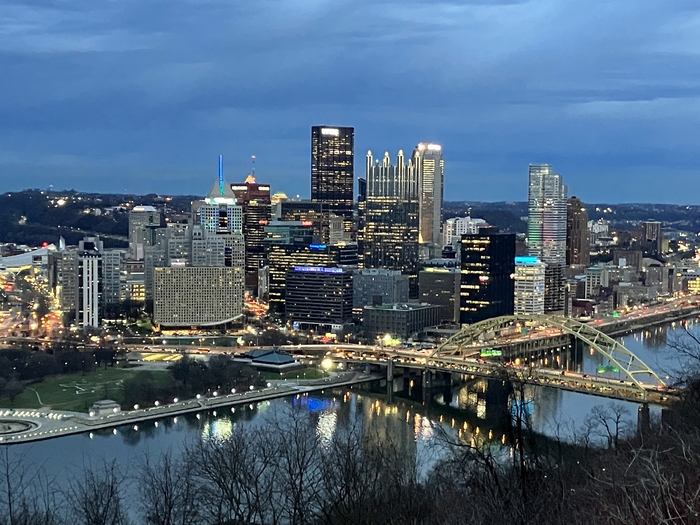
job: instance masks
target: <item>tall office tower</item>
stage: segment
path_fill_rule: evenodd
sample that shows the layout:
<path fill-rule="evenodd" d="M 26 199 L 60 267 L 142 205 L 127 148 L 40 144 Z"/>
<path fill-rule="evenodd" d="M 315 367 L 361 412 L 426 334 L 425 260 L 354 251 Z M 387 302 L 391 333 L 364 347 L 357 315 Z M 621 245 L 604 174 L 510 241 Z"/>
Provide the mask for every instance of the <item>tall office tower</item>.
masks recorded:
<path fill-rule="evenodd" d="M 85 237 L 79 243 L 77 251 L 78 267 L 78 277 L 77 281 L 78 289 L 75 321 L 81 328 L 99 328 L 101 311 L 103 303 L 102 293 L 103 289 L 102 282 L 102 270 L 103 244 L 99 237 Z"/>
<path fill-rule="evenodd" d="M 103 294 L 103 300 L 104 304 L 118 304 L 121 299 L 122 263 L 122 250 L 104 250 L 102 256 Z"/>
<path fill-rule="evenodd" d="M 358 245 L 362 245 L 363 240 L 366 208 L 367 183 L 366 178 L 360 177 L 358 179 L 357 212 L 356 220 L 357 222 L 357 239 Z M 364 254 L 361 249 L 358 255 L 358 268 L 364 268 Z"/>
<path fill-rule="evenodd" d="M 266 184 L 259 184 L 252 175 L 248 175 L 244 183 L 233 183 L 231 188 L 236 198 L 237 203 L 242 209 L 243 233 L 245 241 L 245 255 L 246 289 L 253 291 L 257 296 L 258 278 L 258 271 L 264 264 L 265 256 L 263 242 L 265 238 L 265 227 L 272 218 L 270 186 Z"/>
<path fill-rule="evenodd" d="M 151 206 L 135 206 L 129 213 L 129 248 L 128 255 L 130 259 L 139 260 L 143 260 L 145 253 L 145 247 L 152 246 L 153 242 L 152 235 L 152 228 L 161 226 L 161 214 L 157 209 Z"/>
<path fill-rule="evenodd" d="M 467 234 L 475 234 L 479 233 L 480 229 L 488 226 L 484 219 L 468 217 L 457 217 L 446 220 L 443 227 L 443 246 L 450 246 L 454 249 L 457 250 L 461 241 L 461 236 Z"/>
<path fill-rule="evenodd" d="M 642 250 L 647 254 L 651 256 L 659 256 L 662 252 L 662 246 L 663 236 L 661 226 L 661 222 L 655 221 L 645 221 L 642 226 Z"/>
<path fill-rule="evenodd" d="M 209 234 L 199 225 L 192 227 L 191 240 L 191 256 L 190 258 L 191 266 L 202 267 L 213 267 L 226 266 L 226 244 L 224 240 L 225 235 L 215 235 Z M 180 264 L 176 263 L 169 266 L 185 266 L 186 264 Z"/>
<path fill-rule="evenodd" d="M 566 265 L 582 265 L 586 267 L 590 265 L 590 239 L 588 227 L 588 215 L 584 204 L 577 197 L 573 196 L 567 202 L 567 222 L 566 245 Z"/>
<path fill-rule="evenodd" d="M 295 266 L 286 272 L 286 284 L 285 313 L 287 319 L 302 329 L 317 329 L 318 332 L 340 330 L 343 326 L 352 322 L 353 295 L 353 277 L 351 269 L 301 266 Z"/>
<path fill-rule="evenodd" d="M 442 242 L 441 232 L 444 193 L 444 162 L 441 145 L 426 143 L 421 143 L 416 146 L 413 155 L 413 161 L 418 170 L 419 206 L 419 242 L 438 244 Z"/>
<path fill-rule="evenodd" d="M 295 266 L 322 267 L 357 267 L 357 245 L 353 243 L 342 243 L 337 245 L 309 244 L 302 242 L 277 242 L 269 238 L 266 242 L 267 259 L 269 268 L 269 299 L 270 309 L 278 313 L 284 313 L 285 309 L 286 287 L 286 272 Z"/>
<path fill-rule="evenodd" d="M 350 240 L 353 226 L 353 218 L 354 152 L 354 127 L 341 127 L 313 126 L 312 130 L 311 157 L 311 200 L 327 203 L 330 212 L 343 217 L 344 230 Z"/>
<path fill-rule="evenodd" d="M 280 202 L 277 209 L 279 219 L 284 222 L 291 221 L 295 222 L 300 221 L 306 226 L 312 226 L 315 238 L 315 242 L 326 244 L 335 244 L 330 242 L 330 221 L 331 215 L 328 204 L 324 202 L 318 202 L 307 200 L 289 200 Z M 341 225 L 341 234 L 343 234 Z"/>
<path fill-rule="evenodd" d="M 70 322 L 76 321 L 75 317 L 78 300 L 78 267 L 79 261 L 76 249 L 65 249 L 65 247 L 61 254 L 61 258 L 59 262 L 58 275 L 58 293 L 61 307 L 64 317 L 64 322 L 67 326 Z"/>
<path fill-rule="evenodd" d="M 203 204 L 198 207 L 195 217 L 199 216 L 199 221 L 206 235 L 212 235 L 221 236 L 225 242 L 225 266 L 240 268 L 244 273 L 245 255 L 245 246 L 242 231 L 243 214 L 241 207 L 237 205 L 235 196 L 229 184 L 224 181 L 223 170 L 223 157 L 219 156 L 219 181 L 212 188 L 205 199 Z"/>
<path fill-rule="evenodd" d="M 553 172 L 550 165 L 529 165 L 528 218 L 528 254 L 538 258 L 547 265 L 545 285 L 545 312 L 561 311 L 564 309 L 565 293 L 566 238 L 567 222 L 567 190 L 560 175 Z"/>
<path fill-rule="evenodd" d="M 545 271 L 546 265 L 540 261 L 536 257 L 528 256 L 515 257 L 514 296 L 514 314 L 540 314 L 544 313 L 545 280 Z"/>
<path fill-rule="evenodd" d="M 515 235 L 499 233 L 464 234 L 461 244 L 460 324 L 472 324 L 487 319 L 503 315 L 512 315 L 514 311 L 514 283 Z"/>
<path fill-rule="evenodd" d="M 397 270 L 410 277 L 412 297 L 417 297 L 418 246 L 419 207 L 418 182 L 418 171 L 412 162 L 406 163 L 403 152 L 399 151 L 396 166 L 391 164 L 388 152 L 384 154 L 382 162 L 373 162 L 371 150 L 367 155 L 367 188 L 364 223 L 362 238 L 363 263 L 365 268 L 381 268 Z"/>

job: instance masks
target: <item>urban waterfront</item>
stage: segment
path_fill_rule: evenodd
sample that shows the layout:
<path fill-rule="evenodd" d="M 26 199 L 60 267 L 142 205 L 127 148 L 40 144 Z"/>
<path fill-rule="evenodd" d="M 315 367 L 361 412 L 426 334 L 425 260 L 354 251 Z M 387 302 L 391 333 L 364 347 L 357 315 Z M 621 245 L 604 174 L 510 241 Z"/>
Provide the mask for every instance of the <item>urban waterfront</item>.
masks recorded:
<path fill-rule="evenodd" d="M 416 457 L 425 473 L 445 450 L 445 441 L 460 440 L 468 442 L 477 435 L 496 444 L 507 444 L 507 426 L 512 405 L 497 381 L 455 376 L 452 387 L 436 388 L 423 392 L 417 383 L 399 377 L 389 389 L 385 382 L 378 381 L 370 385 L 336 389 L 323 392 L 180 416 L 107 430 L 64 437 L 28 444 L 8 446 L 10 457 L 22 458 L 27 468 L 43 470 L 49 477 L 67 476 L 102 460 L 116 460 L 127 470 L 144 459 L 168 451 L 178 452 L 200 440 L 226 440 L 237 427 L 253 427 L 273 417 L 288 417 L 288 410 L 307 412 L 314 422 L 320 445 L 341 428 L 362 428 L 367 438 L 397 446 Z M 624 406 L 628 412 L 628 428 L 635 428 L 638 405 L 545 387 L 526 386 L 526 409 L 535 431 L 551 438 L 574 439 L 576 429 L 580 429 L 594 407 L 614 404 Z M 683 336 L 683 325 L 662 326 L 624 337 L 624 344 L 640 358 L 665 377 L 681 367 L 677 352 L 668 344 Z M 601 363 L 598 356 L 583 351 L 582 371 L 593 374 Z M 700 334 L 700 324 L 688 320 L 687 327 L 692 334 Z M 652 407 L 652 415 L 658 417 L 660 410 Z"/>

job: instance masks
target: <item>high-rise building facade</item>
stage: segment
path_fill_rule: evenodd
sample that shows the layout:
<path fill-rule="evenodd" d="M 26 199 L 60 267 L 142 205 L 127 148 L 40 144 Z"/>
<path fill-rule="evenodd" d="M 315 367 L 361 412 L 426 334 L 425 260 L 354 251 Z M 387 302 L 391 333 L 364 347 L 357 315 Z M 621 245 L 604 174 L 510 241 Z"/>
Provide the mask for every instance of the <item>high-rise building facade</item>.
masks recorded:
<path fill-rule="evenodd" d="M 297 324 L 302 329 L 316 328 L 330 330 L 338 329 L 352 321 L 353 294 L 352 275 L 352 269 L 325 267 L 295 266 L 287 271 L 286 278 L 285 316 L 290 321 Z"/>
<path fill-rule="evenodd" d="M 311 244 L 296 242 L 283 243 L 267 242 L 266 247 L 269 270 L 269 302 L 271 310 L 280 314 L 285 312 L 286 284 L 287 271 L 295 266 L 314 267 L 357 267 L 357 245 L 353 243 L 345 243 L 337 245 Z"/>
<path fill-rule="evenodd" d="M 354 127 L 344 127 L 313 126 L 312 130 L 311 145 L 311 200 L 328 204 L 329 212 L 343 217 L 344 230 L 350 236 L 353 227 L 354 145 Z"/>
<path fill-rule="evenodd" d="M 391 164 L 388 152 L 384 154 L 382 162 L 373 162 L 371 150 L 367 155 L 366 196 L 363 229 L 361 233 L 364 268 L 382 268 L 400 271 L 411 279 L 413 290 L 417 293 L 419 201 L 418 196 L 418 171 L 412 162 L 406 162 L 402 151 L 399 152 L 396 166 Z"/>
<path fill-rule="evenodd" d="M 563 182 L 561 175 L 554 173 L 550 165 L 529 165 L 528 208 L 528 254 L 538 258 L 546 264 L 545 297 L 545 312 L 564 311 L 565 289 L 566 242 L 567 220 L 567 190 Z"/>
<path fill-rule="evenodd" d="M 78 261 L 78 297 L 76 315 L 76 324 L 82 328 L 99 328 L 103 299 L 102 295 L 103 287 L 103 277 L 102 273 L 103 267 L 103 244 L 99 237 L 86 237 L 79 242 L 77 253 Z"/>
<path fill-rule="evenodd" d="M 157 267 L 154 271 L 154 323 L 166 327 L 201 327 L 221 325 L 236 320 L 243 312 L 243 287 L 242 272 L 237 268 L 221 266 L 217 267 L 183 267 Z"/>
<path fill-rule="evenodd" d="M 434 267 L 427 267 L 419 272 L 419 283 L 420 301 L 429 304 L 441 306 L 440 317 L 440 321 L 445 322 L 454 323 L 459 321 L 460 274 L 460 270 L 456 268 Z"/>
<path fill-rule="evenodd" d="M 586 267 L 590 265 L 590 239 L 588 227 L 588 214 L 584 204 L 576 197 L 574 196 L 567 200 L 567 227 L 566 250 L 566 265 L 582 265 Z"/>
<path fill-rule="evenodd" d="M 480 229 L 488 226 L 484 219 L 468 217 L 457 217 L 446 220 L 443 226 L 443 246 L 450 246 L 454 249 L 457 250 L 461 241 L 462 235 L 469 234 L 478 234 Z"/>
<path fill-rule="evenodd" d="M 514 311 L 514 283 L 515 235 L 499 233 L 464 234 L 461 244 L 460 291 L 460 324 L 472 324 L 487 319 L 503 315 L 512 315 Z"/>
<path fill-rule="evenodd" d="M 135 206 L 129 213 L 129 249 L 128 254 L 129 258 L 136 260 L 143 260 L 145 253 L 145 247 L 153 245 L 152 232 L 152 228 L 159 228 L 161 224 L 161 214 L 157 209 L 151 206 Z"/>
<path fill-rule="evenodd" d="M 236 199 L 236 203 L 242 208 L 242 226 L 245 243 L 245 272 L 246 288 L 255 292 L 257 287 L 259 270 L 264 264 L 265 255 L 263 242 L 265 238 L 265 227 L 272 218 L 270 185 L 257 183 L 252 175 L 246 178 L 245 182 L 230 184 Z"/>
<path fill-rule="evenodd" d="M 441 232 L 444 192 L 444 161 L 441 145 L 429 143 L 421 143 L 416 146 L 413 155 L 413 160 L 417 168 L 418 174 L 419 198 L 419 242 L 438 244 L 442 242 Z"/>
<path fill-rule="evenodd" d="M 661 226 L 661 222 L 655 221 L 645 221 L 642 226 L 642 232 L 641 247 L 645 254 L 654 257 L 659 255 L 663 252 L 662 248 L 663 236 Z"/>
<path fill-rule="evenodd" d="M 409 302 L 409 279 L 398 270 L 378 269 L 362 269 L 356 271 L 353 276 L 353 304 L 355 308 L 360 308 L 377 303 L 382 304 L 405 303 Z"/>
<path fill-rule="evenodd" d="M 544 313 L 545 283 L 545 271 L 546 265 L 540 261 L 536 257 L 528 256 L 515 257 L 514 296 L 514 314 L 540 314 Z"/>

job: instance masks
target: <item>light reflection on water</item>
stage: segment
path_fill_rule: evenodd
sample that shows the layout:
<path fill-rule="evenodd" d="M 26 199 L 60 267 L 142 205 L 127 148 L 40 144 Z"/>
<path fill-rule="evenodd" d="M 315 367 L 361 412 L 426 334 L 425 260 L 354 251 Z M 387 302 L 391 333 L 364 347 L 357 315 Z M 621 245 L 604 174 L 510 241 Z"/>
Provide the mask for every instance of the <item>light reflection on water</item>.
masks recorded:
<path fill-rule="evenodd" d="M 88 434 L 72 436 L 10 447 L 11 456 L 25 455 L 28 463 L 45 468 L 51 476 L 65 478 L 66 472 L 74 472 L 86 465 L 86 459 L 93 461 L 116 459 L 125 469 L 135 465 L 146 455 L 154 455 L 168 450 L 179 451 L 186 445 L 197 440 L 225 440 L 230 438 L 235 429 L 262 424 L 266 419 L 286 410 L 298 410 L 309 415 L 320 446 L 328 446 L 339 431 L 352 427 L 361 429 L 366 440 L 380 446 L 397 446 L 421 463 L 420 472 L 427 472 L 445 450 L 447 440 L 471 443 L 484 439 L 496 446 L 508 445 L 503 419 L 509 420 L 514 406 L 493 383 L 481 378 L 458 385 L 450 390 L 433 392 L 424 398 L 418 382 L 405 381 L 403 392 L 398 382 L 391 397 L 384 386 L 371 393 L 360 389 L 328 391 L 327 395 L 305 395 L 219 410 L 216 415 L 205 413 L 167 418 L 154 422 L 94 432 L 91 439 Z M 521 407 L 529 416 L 535 431 L 554 437 L 572 438 L 575 429 L 582 426 L 593 407 L 612 403 L 606 399 L 545 387 L 528 387 L 525 392 L 525 406 Z M 623 338 L 624 344 L 654 369 L 662 373 L 678 363 L 677 355 L 667 344 L 683 332 L 680 326 L 674 328 L 657 328 Z M 599 366 L 599 359 L 583 351 L 583 368 L 587 370 Z M 636 425 L 637 404 L 622 403 L 629 409 L 630 425 Z M 700 324 L 688 323 L 690 332 L 700 336 Z"/>

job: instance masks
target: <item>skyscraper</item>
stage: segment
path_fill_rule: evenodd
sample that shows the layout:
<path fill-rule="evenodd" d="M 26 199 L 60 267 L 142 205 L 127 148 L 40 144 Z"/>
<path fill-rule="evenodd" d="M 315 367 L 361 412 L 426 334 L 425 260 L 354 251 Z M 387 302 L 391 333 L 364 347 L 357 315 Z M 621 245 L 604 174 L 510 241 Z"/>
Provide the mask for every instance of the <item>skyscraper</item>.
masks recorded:
<path fill-rule="evenodd" d="M 199 221 L 206 234 L 222 236 L 225 243 L 225 265 L 243 269 L 245 262 L 245 246 L 242 231 L 243 216 L 241 207 L 237 205 L 235 196 L 229 184 L 224 181 L 223 172 L 223 158 L 219 156 L 219 180 L 211 189 L 204 201 L 197 210 Z"/>
<path fill-rule="evenodd" d="M 129 258 L 136 260 L 144 260 L 145 247 L 153 245 L 152 232 L 153 228 L 159 228 L 161 220 L 160 213 L 157 209 L 151 206 L 135 206 L 129 213 Z"/>
<path fill-rule="evenodd" d="M 204 200 L 193 205 L 193 226 L 173 225 L 164 232 L 159 250 L 148 254 L 145 271 L 147 278 L 149 272 L 154 304 L 154 322 L 167 326 L 221 325 L 231 321 L 242 313 L 244 296 L 245 248 L 242 232 L 242 211 L 229 184 L 223 180 L 223 158 L 219 157 L 219 178 Z"/>
<path fill-rule="evenodd" d="M 588 215 L 584 204 L 577 197 L 573 196 L 567 201 L 567 220 L 566 265 L 578 265 L 589 266 L 590 262 L 590 246 L 588 224 Z"/>
<path fill-rule="evenodd" d="M 250 174 L 243 183 L 235 183 L 230 186 L 236 198 L 236 202 L 242 209 L 242 215 L 243 233 L 245 241 L 245 258 L 246 288 L 256 291 L 258 283 L 258 271 L 264 264 L 265 256 L 263 242 L 266 236 L 265 227 L 272 218 L 270 185 L 257 183 L 254 177 Z"/>
<path fill-rule="evenodd" d="M 354 127 L 341 127 L 313 126 L 312 130 L 311 157 L 311 200 L 323 202 L 328 204 L 330 212 L 343 217 L 344 230 L 350 236 L 353 224 L 353 218 L 354 152 Z"/>
<path fill-rule="evenodd" d="M 514 314 L 540 314 L 544 313 L 545 281 L 545 264 L 541 262 L 535 257 L 527 256 L 515 257 L 514 298 Z"/>
<path fill-rule="evenodd" d="M 563 185 L 561 175 L 554 173 L 550 165 L 529 165 L 528 218 L 528 254 L 536 257 L 546 264 L 545 301 L 545 312 L 563 311 L 565 295 L 564 269 L 566 262 L 567 198 L 567 188 Z"/>
<path fill-rule="evenodd" d="M 460 324 L 472 324 L 487 319 L 503 315 L 512 315 L 514 310 L 514 286 L 515 234 L 484 233 L 463 235 L 461 245 Z"/>
<path fill-rule="evenodd" d="M 440 233 L 441 229 L 444 193 L 444 162 L 441 145 L 429 143 L 421 143 L 416 146 L 413 155 L 413 160 L 418 170 L 419 200 L 419 242 L 440 244 L 442 240 Z"/>
<path fill-rule="evenodd" d="M 661 226 L 661 222 L 655 221 L 645 221 L 642 226 L 642 240 L 641 245 L 643 251 L 648 255 L 654 257 L 660 255 L 662 252 L 662 248 L 663 236 Z"/>
<path fill-rule="evenodd" d="M 418 203 L 418 170 L 413 162 L 406 163 L 403 152 L 399 151 L 396 166 L 392 165 L 388 152 L 384 154 L 382 162 L 374 162 L 371 151 L 367 155 L 366 197 L 363 224 L 362 239 L 363 264 L 365 268 L 382 268 L 399 270 L 411 279 L 412 297 L 417 296 L 418 242 Z"/>

